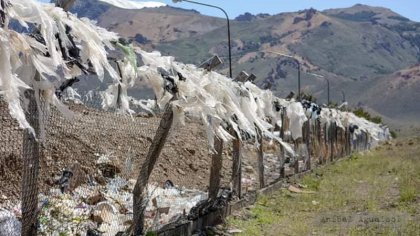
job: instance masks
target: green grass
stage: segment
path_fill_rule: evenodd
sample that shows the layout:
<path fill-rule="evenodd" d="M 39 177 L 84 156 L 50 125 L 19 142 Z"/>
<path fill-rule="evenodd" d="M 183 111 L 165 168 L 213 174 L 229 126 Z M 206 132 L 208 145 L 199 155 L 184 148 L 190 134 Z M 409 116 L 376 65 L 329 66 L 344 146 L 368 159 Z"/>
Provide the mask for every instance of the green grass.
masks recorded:
<path fill-rule="evenodd" d="M 348 159 L 344 159 L 324 168 L 319 169 L 301 179 L 296 183 L 307 187 L 307 190 L 315 191 L 315 194 L 302 194 L 290 193 L 287 189 L 283 189 L 271 196 L 262 196 L 253 207 L 235 214 L 227 220 L 226 227 L 231 228 L 238 228 L 244 231 L 241 235 L 417 235 L 420 230 L 420 139 L 411 139 L 409 140 L 397 140 L 379 147 L 372 151 L 362 154 L 357 154 Z"/>
<path fill-rule="evenodd" d="M 402 177 L 400 189 L 400 202 L 405 203 L 410 203 L 415 201 L 416 199 L 417 193 L 416 189 L 415 182 L 414 178 L 412 176 L 404 175 Z"/>

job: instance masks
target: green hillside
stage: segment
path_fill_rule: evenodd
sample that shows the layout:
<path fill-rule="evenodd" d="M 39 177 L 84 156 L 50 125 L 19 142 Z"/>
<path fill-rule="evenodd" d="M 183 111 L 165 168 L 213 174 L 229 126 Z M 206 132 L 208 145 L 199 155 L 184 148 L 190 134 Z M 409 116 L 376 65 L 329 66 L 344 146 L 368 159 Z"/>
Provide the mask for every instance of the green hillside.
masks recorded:
<path fill-rule="evenodd" d="M 352 106 L 364 106 L 390 119 L 412 120 L 420 115 L 420 111 L 412 101 L 419 98 L 418 88 L 420 82 L 417 74 L 413 75 L 413 83 L 409 86 L 400 86 L 398 90 L 386 91 L 394 80 L 404 79 L 398 71 L 407 69 L 420 62 L 420 23 L 414 22 L 385 8 L 357 4 L 351 8 L 331 9 L 322 12 L 312 9 L 274 15 L 261 14 L 255 15 L 247 13 L 231 20 L 233 76 L 238 75 L 243 70 L 258 76 L 256 82 L 260 87 L 270 88 L 277 96 L 285 96 L 292 90 L 297 91 L 297 67 L 294 61 L 266 51 L 278 52 L 294 55 L 302 63 L 302 90 L 317 97 L 320 103 L 326 103 L 326 80 L 309 74 L 314 73 L 322 75 L 331 81 L 331 98 L 333 102 L 341 103 L 343 91 Z M 167 7 L 151 9 L 133 10 L 119 9 L 94 0 L 79 1 L 72 11 L 95 20 L 102 26 L 134 40 L 147 50 L 159 50 L 165 55 L 174 56 L 177 60 L 188 63 L 199 64 L 214 55 L 219 55 L 225 63 L 218 71 L 228 75 L 228 56 L 227 31 L 225 19 L 205 16 L 196 11 Z"/>

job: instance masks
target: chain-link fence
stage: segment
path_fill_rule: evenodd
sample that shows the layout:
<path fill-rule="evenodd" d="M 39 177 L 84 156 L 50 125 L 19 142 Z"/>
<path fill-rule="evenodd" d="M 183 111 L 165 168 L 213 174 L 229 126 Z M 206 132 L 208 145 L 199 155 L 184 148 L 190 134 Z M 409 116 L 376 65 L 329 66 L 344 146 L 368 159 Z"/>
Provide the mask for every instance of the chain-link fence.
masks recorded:
<path fill-rule="evenodd" d="M 133 194 L 134 185 L 142 167 L 147 164 L 145 160 L 161 120 L 161 115 L 154 116 L 141 113 L 130 115 L 120 115 L 114 112 L 102 110 L 97 98 L 84 103 L 67 102 L 69 110 L 74 114 L 71 119 L 55 108 L 44 107 L 41 100 L 38 106 L 34 99 L 29 99 L 27 118 L 37 134 L 38 140 L 28 131 L 22 131 L 8 113 L 7 103 L 0 99 L 0 118 L 1 122 L 0 145 L 0 197 L 1 208 L 14 213 L 22 223 L 22 235 L 59 235 L 64 232 L 70 235 L 93 235 L 103 233 L 113 235 L 127 231 L 133 224 Z M 242 196 L 296 173 L 303 172 L 347 155 L 354 151 L 360 151 L 368 148 L 369 136 L 364 132 L 354 136 L 349 129 L 338 127 L 336 123 L 322 124 L 319 119 L 307 121 L 302 128 L 302 137 L 296 140 L 291 139 L 289 127 L 290 121 L 285 111 L 282 111 L 283 125 L 275 130 L 281 138 L 294 148 L 296 155 L 292 156 L 278 143 L 272 140 L 262 140 L 262 146 L 257 147 L 254 138 L 240 143 L 240 174 L 233 175 L 233 154 L 234 150 L 231 144 L 225 144 L 222 155 L 221 183 L 219 187 L 229 187 L 234 178 L 239 178 Z M 205 128 L 198 122 L 188 121 L 186 126 L 174 124 L 165 142 L 160 156 L 154 166 L 150 178 L 145 213 L 146 221 L 146 229 L 154 229 L 158 226 L 187 219 L 190 209 L 206 198 L 210 180 L 211 159 Z M 177 186 L 177 198 L 162 192 L 173 184 Z M 259 172 L 263 171 L 264 183 L 260 184 Z M 35 96 L 28 92 L 26 96 Z M 189 205 L 188 209 L 180 205 Z M 45 129 L 45 134 L 40 131 Z"/>

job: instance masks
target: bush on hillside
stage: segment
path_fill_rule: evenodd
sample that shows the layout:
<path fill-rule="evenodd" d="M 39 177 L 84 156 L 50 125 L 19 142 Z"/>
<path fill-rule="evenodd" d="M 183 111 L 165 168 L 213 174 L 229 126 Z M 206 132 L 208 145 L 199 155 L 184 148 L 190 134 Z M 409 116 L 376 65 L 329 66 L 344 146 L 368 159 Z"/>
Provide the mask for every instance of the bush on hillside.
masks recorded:
<path fill-rule="evenodd" d="M 372 122 L 378 124 L 382 123 L 382 117 L 378 116 L 371 116 L 371 114 L 366 111 L 362 108 L 358 108 L 352 112 L 358 117 L 365 118 L 367 120 Z"/>
<path fill-rule="evenodd" d="M 397 137 L 397 135 L 395 131 L 390 131 L 390 134 L 393 139 L 396 139 Z"/>

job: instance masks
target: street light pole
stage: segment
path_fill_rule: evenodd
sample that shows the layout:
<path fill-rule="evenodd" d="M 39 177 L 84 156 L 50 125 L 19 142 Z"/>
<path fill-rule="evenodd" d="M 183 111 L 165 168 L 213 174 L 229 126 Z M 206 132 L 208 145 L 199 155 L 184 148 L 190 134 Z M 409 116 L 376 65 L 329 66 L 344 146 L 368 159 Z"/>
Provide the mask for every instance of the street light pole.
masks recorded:
<path fill-rule="evenodd" d="M 231 43 L 231 39 L 230 24 L 230 20 L 228 15 L 226 11 L 220 7 L 208 4 L 198 2 L 187 0 L 173 0 L 173 3 L 183 2 L 187 2 L 204 6 L 215 8 L 221 10 L 225 15 L 227 20 L 228 36 L 228 42 L 229 60 L 229 74 L 230 78 L 233 78 L 232 71 L 232 60 Z"/>
<path fill-rule="evenodd" d="M 327 105 L 330 105 L 330 84 L 329 79 L 325 78 L 327 82 L 327 89 L 328 93 L 327 97 L 328 95 L 327 101 L 328 101 Z"/>
<path fill-rule="evenodd" d="M 346 100 L 346 96 L 344 90 L 341 90 L 343 99 L 342 103 L 343 102 L 347 101 Z"/>
<path fill-rule="evenodd" d="M 316 77 L 325 79 L 327 82 L 327 105 L 331 104 L 330 103 L 330 83 L 329 79 L 324 76 L 312 73 L 307 73 Z"/>
<path fill-rule="evenodd" d="M 298 60 L 295 58 L 294 58 L 298 66 L 298 101 L 302 100 L 301 99 L 301 66 L 299 60 Z"/>
<path fill-rule="evenodd" d="M 277 52 L 271 51 L 262 51 L 265 52 L 275 54 L 292 59 L 293 60 L 297 63 L 298 69 L 298 101 L 302 100 L 301 99 L 301 66 L 300 61 L 296 58 L 290 55 L 285 54 Z"/>

